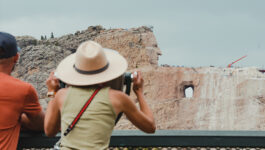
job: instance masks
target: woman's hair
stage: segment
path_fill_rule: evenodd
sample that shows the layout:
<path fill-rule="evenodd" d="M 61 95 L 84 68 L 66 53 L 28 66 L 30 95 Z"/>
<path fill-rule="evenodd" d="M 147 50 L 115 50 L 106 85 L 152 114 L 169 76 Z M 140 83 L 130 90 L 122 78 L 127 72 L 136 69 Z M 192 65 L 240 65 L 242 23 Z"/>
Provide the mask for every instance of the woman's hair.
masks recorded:
<path fill-rule="evenodd" d="M 122 75 L 110 81 L 104 83 L 104 85 L 110 86 L 111 88 L 117 90 L 121 90 L 122 91 L 123 90 L 124 80 L 124 76 Z"/>

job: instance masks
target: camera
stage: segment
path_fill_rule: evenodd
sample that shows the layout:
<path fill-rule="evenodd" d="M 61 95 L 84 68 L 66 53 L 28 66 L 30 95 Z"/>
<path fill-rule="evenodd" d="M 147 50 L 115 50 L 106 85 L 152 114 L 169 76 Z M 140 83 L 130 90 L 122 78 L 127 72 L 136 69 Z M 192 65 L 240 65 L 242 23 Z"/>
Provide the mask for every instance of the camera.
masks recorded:
<path fill-rule="evenodd" d="M 107 85 L 111 87 L 112 89 L 119 90 L 124 92 L 128 95 L 130 95 L 131 84 L 133 81 L 133 77 L 136 76 L 137 76 L 137 72 L 131 73 L 132 72 L 127 72 L 125 73 L 119 77 L 109 82 L 107 82 Z"/>
<path fill-rule="evenodd" d="M 106 85 L 111 87 L 112 89 L 119 90 L 124 92 L 128 95 L 130 95 L 131 84 L 133 81 L 133 77 L 136 76 L 137 76 L 137 72 L 132 73 L 130 72 L 125 72 L 124 74 L 117 78 L 110 81 L 106 83 Z M 65 88 L 66 86 L 66 84 L 60 80 L 59 81 L 59 87 L 61 88 Z"/>

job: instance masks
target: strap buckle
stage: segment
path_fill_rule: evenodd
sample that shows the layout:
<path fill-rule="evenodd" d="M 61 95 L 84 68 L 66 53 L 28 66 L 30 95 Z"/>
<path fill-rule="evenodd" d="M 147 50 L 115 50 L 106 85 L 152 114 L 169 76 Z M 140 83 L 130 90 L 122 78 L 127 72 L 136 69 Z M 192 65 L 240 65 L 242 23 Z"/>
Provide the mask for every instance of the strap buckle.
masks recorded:
<path fill-rule="evenodd" d="M 71 126 L 69 126 L 64 133 L 64 137 L 65 136 L 73 129 L 69 127 Z"/>

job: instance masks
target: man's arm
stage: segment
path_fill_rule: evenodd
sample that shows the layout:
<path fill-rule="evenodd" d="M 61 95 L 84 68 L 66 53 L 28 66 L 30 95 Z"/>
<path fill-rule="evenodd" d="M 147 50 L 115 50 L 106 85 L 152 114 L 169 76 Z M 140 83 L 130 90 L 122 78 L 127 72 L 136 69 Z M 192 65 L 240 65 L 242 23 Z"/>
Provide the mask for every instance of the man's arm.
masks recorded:
<path fill-rule="evenodd" d="M 40 113 L 35 116 L 31 116 L 26 114 L 27 113 L 22 113 L 21 118 L 21 120 L 22 128 L 27 130 L 42 131 L 43 131 L 44 123 L 44 113 L 42 110 Z"/>
<path fill-rule="evenodd" d="M 34 89 L 32 85 L 30 85 L 28 91 L 26 98 L 24 102 L 24 107 L 23 111 L 21 115 L 21 120 L 22 128 L 28 129 L 31 130 L 43 131 L 44 115 L 44 113 L 39 103 L 37 93 L 35 89 Z"/>

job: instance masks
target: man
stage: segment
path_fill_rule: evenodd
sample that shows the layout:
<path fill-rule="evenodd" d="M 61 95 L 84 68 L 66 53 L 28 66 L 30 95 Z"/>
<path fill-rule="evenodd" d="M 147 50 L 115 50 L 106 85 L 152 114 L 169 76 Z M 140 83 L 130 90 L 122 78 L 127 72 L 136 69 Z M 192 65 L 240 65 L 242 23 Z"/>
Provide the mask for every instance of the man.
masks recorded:
<path fill-rule="evenodd" d="M 18 51 L 20 50 L 17 46 L 16 42 L 15 37 L 7 33 L 0 32 L 0 150 L 16 150 L 18 141 L 19 134 L 21 126 L 24 128 L 34 130 L 43 130 L 43 126 L 44 114 L 40 105 L 38 101 L 38 97 L 36 91 L 32 85 L 28 83 L 19 80 L 11 76 L 11 72 L 13 71 L 15 65 L 18 60 L 19 56 Z"/>

